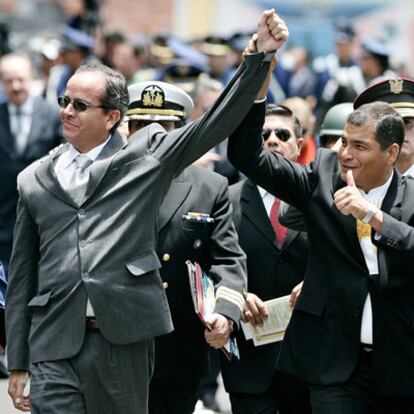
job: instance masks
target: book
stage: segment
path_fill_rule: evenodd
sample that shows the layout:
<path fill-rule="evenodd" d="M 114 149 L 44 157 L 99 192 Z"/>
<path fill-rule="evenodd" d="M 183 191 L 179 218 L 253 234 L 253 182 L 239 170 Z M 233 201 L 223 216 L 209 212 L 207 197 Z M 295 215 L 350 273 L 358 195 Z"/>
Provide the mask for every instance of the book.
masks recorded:
<path fill-rule="evenodd" d="M 264 322 L 262 326 L 242 322 L 242 328 L 245 335 L 246 339 L 252 339 L 255 346 L 258 346 L 283 340 L 285 332 L 290 320 L 292 314 L 292 310 L 289 303 L 290 295 L 285 296 L 269 300 L 264 302 L 267 305 L 269 316 Z"/>
<path fill-rule="evenodd" d="M 215 302 L 215 289 L 213 281 L 208 276 L 201 268 L 201 266 L 196 262 L 186 261 L 189 279 L 189 284 L 195 312 L 205 327 L 209 330 L 209 326 L 205 322 L 206 318 L 210 316 L 214 312 Z M 224 347 L 220 348 L 230 362 L 233 357 L 239 358 L 239 354 L 236 339 L 231 337 Z"/>

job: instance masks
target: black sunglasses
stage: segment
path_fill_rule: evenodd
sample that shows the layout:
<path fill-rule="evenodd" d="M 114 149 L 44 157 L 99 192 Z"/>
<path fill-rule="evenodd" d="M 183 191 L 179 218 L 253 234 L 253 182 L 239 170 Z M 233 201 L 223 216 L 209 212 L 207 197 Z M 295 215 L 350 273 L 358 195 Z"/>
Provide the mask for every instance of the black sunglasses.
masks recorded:
<path fill-rule="evenodd" d="M 84 112 L 90 108 L 106 108 L 106 106 L 100 105 L 93 105 L 81 100 L 77 99 L 72 100 L 67 96 L 60 96 L 57 98 L 58 104 L 63 109 L 67 108 L 70 103 L 72 103 L 74 109 L 78 112 Z"/>
<path fill-rule="evenodd" d="M 283 142 L 287 141 L 291 138 L 291 134 L 289 130 L 284 128 L 277 128 L 273 129 L 265 128 L 262 131 L 262 136 L 265 141 L 269 138 L 272 132 L 273 131 L 277 137 L 279 139 Z"/>

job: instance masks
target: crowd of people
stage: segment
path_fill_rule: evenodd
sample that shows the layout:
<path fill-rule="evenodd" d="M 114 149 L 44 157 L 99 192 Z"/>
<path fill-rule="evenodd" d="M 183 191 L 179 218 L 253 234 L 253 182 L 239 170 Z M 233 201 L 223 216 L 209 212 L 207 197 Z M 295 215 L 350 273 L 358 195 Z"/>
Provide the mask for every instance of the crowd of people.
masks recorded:
<path fill-rule="evenodd" d="M 74 414 L 192 414 L 200 394 L 200 384 L 216 357 L 234 414 L 414 413 L 413 289 L 414 227 L 414 81 L 390 71 L 387 47 L 372 38 L 363 41 L 361 60 L 354 60 L 355 33 L 349 24 L 338 26 L 335 54 L 309 63 L 305 49 L 286 46 L 290 31 L 273 9 L 261 14 L 255 34 L 238 34 L 227 40 L 213 35 L 191 45 L 162 34 L 151 40 L 114 33 L 103 36 L 105 49 L 98 57 L 96 38 L 74 24 L 66 25 L 58 42 L 45 43 L 40 67 L 33 64 L 31 57 L 16 50 L 0 57 L 0 74 L 4 90 L 0 107 L 0 307 L 4 307 L 3 293 L 7 284 L 5 311 L 0 314 L 0 354 L 8 354 L 0 373 L 9 377 L 9 393 L 16 409 L 33 413 Z M 257 346 L 244 334 L 240 321 L 260 326 L 270 316 L 265 301 L 289 295 L 293 313 L 283 340 Z M 195 311 L 187 273 L 188 261 L 199 264 L 214 284 L 215 306 L 202 323 Z M 232 357 L 220 351 L 230 340 L 237 345 Z M 30 393 L 25 389 L 30 375 Z"/>

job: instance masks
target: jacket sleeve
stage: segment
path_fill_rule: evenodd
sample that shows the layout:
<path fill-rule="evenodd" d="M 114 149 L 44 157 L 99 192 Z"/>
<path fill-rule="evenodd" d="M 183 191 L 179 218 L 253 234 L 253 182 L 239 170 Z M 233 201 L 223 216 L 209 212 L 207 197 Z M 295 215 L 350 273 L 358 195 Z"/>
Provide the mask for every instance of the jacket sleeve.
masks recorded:
<path fill-rule="evenodd" d="M 32 297 L 36 295 L 36 288 L 38 260 L 38 249 L 39 243 L 36 225 L 31 216 L 26 204 L 19 191 L 20 195 L 17 207 L 17 220 L 15 225 L 12 254 L 9 269 L 8 280 L 8 284 L 6 296 L 6 326 L 7 346 L 8 366 L 9 370 L 29 370 L 29 350 L 28 341 L 30 329 L 31 315 L 27 306 Z"/>
<path fill-rule="evenodd" d="M 149 141 L 148 146 L 152 155 L 168 166 L 177 174 L 213 147 L 226 138 L 235 130 L 253 103 L 267 73 L 269 68 L 269 62 L 265 62 L 263 53 L 244 56 L 245 60 L 210 110 L 201 118 L 169 133 L 161 132 L 154 134 L 149 134 Z"/>
<path fill-rule="evenodd" d="M 209 274 L 215 281 L 216 293 L 216 299 L 215 312 L 223 315 L 231 319 L 238 325 L 242 313 L 244 302 L 243 292 L 246 288 L 247 279 L 246 276 L 246 257 L 238 242 L 238 238 L 232 218 L 232 207 L 230 202 L 228 188 L 226 180 L 222 179 L 220 189 L 217 193 L 217 197 L 215 201 L 213 215 L 215 222 L 210 237 L 210 244 L 209 251 L 211 263 Z"/>

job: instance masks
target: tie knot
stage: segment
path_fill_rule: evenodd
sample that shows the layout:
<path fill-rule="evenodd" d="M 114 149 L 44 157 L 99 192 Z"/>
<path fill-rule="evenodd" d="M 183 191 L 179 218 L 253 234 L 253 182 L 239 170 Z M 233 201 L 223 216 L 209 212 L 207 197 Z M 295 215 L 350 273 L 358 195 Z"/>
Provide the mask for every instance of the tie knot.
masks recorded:
<path fill-rule="evenodd" d="M 84 171 L 90 166 L 93 161 L 88 156 L 83 154 L 79 154 L 75 159 L 76 164 L 76 168 L 79 169 L 79 168 L 83 171 Z"/>

